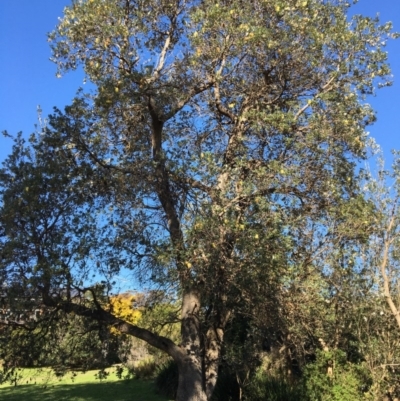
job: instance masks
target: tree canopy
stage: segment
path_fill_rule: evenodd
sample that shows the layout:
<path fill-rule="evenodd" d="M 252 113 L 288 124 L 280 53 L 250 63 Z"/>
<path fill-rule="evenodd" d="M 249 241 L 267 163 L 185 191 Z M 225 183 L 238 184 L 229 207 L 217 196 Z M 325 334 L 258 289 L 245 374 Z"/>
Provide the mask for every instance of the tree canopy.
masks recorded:
<path fill-rule="evenodd" d="M 10 288 L 17 283 L 26 291 L 34 292 L 48 308 L 93 318 L 115 327 L 121 332 L 136 336 L 170 355 L 179 366 L 178 401 L 210 400 L 217 380 L 226 326 L 237 317 L 266 318 L 269 328 L 280 315 L 280 305 L 293 283 L 333 274 L 338 270 L 334 252 L 350 250 L 354 242 L 365 240 L 372 225 L 366 217 L 372 210 L 361 194 L 356 173 L 356 162 L 366 157 L 367 127 L 376 117 L 364 98 L 378 87 L 391 84 L 385 44 L 392 35 L 390 24 L 380 25 L 377 20 L 358 16 L 347 19 L 348 2 L 340 0 L 254 0 L 250 1 L 80 0 L 65 8 L 63 17 L 49 37 L 59 75 L 82 66 L 93 90 L 79 93 L 69 108 L 54 113 L 40 134 L 32 137 L 30 148 L 18 137 L 12 156 L 7 159 L 0 175 L 2 203 L 0 212 L 2 257 L 1 272 Z M 121 269 L 130 269 L 138 282 L 160 289 L 181 301 L 181 313 L 167 318 L 181 323 L 180 343 L 123 319 L 100 300 L 111 293 Z"/>

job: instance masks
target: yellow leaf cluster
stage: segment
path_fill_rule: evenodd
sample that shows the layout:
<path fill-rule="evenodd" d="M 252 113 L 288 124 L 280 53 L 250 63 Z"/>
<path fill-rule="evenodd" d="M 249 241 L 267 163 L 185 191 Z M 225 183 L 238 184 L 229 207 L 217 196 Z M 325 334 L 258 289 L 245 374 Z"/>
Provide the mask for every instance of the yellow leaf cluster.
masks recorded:
<path fill-rule="evenodd" d="M 138 323 L 142 315 L 141 311 L 137 309 L 134 309 L 133 305 L 135 301 L 135 296 L 131 294 L 120 294 L 115 296 L 110 299 L 110 308 L 113 314 L 119 318 L 129 323 L 134 324 Z M 118 332 L 117 330 L 114 331 Z"/>

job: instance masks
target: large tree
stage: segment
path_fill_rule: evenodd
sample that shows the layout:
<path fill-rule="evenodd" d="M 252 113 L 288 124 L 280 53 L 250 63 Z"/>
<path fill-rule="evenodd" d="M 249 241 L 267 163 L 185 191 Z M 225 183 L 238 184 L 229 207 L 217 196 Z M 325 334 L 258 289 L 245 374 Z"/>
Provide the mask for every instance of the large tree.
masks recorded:
<path fill-rule="evenodd" d="M 391 36 L 389 23 L 380 27 L 377 20 L 356 16 L 349 22 L 347 15 L 348 3 L 341 0 L 256 0 L 250 1 L 80 0 L 65 8 L 64 15 L 50 38 L 59 75 L 83 65 L 92 92 L 80 92 L 70 108 L 54 114 L 35 146 L 41 153 L 28 164 L 11 156 L 2 174 L 3 257 L 1 274 L 23 278 L 27 287 L 34 289 L 48 308 L 77 313 L 116 326 L 118 330 L 139 338 L 172 356 L 179 366 L 178 401 L 210 400 L 216 383 L 225 327 L 233 315 L 273 314 L 279 306 L 277 294 L 289 284 L 281 278 L 288 269 L 315 269 L 315 257 L 332 234 L 330 220 L 345 209 L 360 203 L 355 177 L 356 161 L 365 156 L 366 126 L 374 121 L 374 113 L 364 101 L 367 94 L 372 94 L 376 85 L 389 85 L 384 43 Z M 141 282 L 150 282 L 181 298 L 181 339 L 179 344 L 148 329 L 124 321 L 98 300 L 97 288 L 90 285 L 101 277 L 108 292 L 123 268 L 131 269 Z M 90 292 L 93 305 L 79 301 L 79 294 Z M 52 154 L 45 171 L 42 166 L 46 148 Z M 23 201 L 16 205 L 11 194 L 18 193 Z M 35 176 L 31 185 L 24 182 Z"/>

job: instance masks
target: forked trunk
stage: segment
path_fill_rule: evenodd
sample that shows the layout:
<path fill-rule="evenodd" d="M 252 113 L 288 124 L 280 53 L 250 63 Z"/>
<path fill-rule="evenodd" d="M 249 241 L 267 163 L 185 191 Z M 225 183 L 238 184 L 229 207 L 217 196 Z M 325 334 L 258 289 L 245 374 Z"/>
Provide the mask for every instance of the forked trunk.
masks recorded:
<path fill-rule="evenodd" d="M 181 333 L 182 339 L 181 348 L 183 352 L 177 361 L 179 370 L 179 382 L 177 396 L 177 401 L 207 401 L 207 397 L 205 387 L 203 371 L 201 331 L 199 319 L 200 303 L 200 298 L 198 292 L 193 289 L 188 289 L 183 297 L 182 308 L 182 318 Z"/>
<path fill-rule="evenodd" d="M 226 321 L 229 317 L 229 312 L 218 311 L 215 315 L 215 320 L 207 332 L 202 334 L 199 318 L 200 310 L 200 297 L 198 292 L 194 289 L 188 289 L 183 297 L 182 308 L 182 323 L 181 328 L 182 342 L 180 346 L 181 351 L 179 356 L 175 357 L 179 370 L 179 381 L 177 397 L 176 401 L 205 401 L 210 400 L 215 388 L 217 380 L 220 355 Z"/>

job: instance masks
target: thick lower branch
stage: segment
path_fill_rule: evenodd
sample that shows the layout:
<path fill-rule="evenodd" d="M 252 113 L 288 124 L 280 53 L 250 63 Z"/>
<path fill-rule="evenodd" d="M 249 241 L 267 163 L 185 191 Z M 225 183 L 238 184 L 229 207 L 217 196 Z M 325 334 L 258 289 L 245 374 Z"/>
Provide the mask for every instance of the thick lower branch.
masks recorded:
<path fill-rule="evenodd" d="M 165 337 L 156 334 L 148 330 L 127 322 L 117 317 L 110 312 L 103 309 L 92 309 L 83 305 L 70 302 L 57 302 L 54 300 L 50 301 L 48 298 L 45 302 L 46 306 L 53 307 L 66 313 L 74 313 L 77 315 L 89 318 L 106 324 L 114 327 L 122 333 L 127 334 L 142 340 L 160 350 L 165 352 L 178 362 L 182 357 L 182 350 L 173 341 Z"/>

